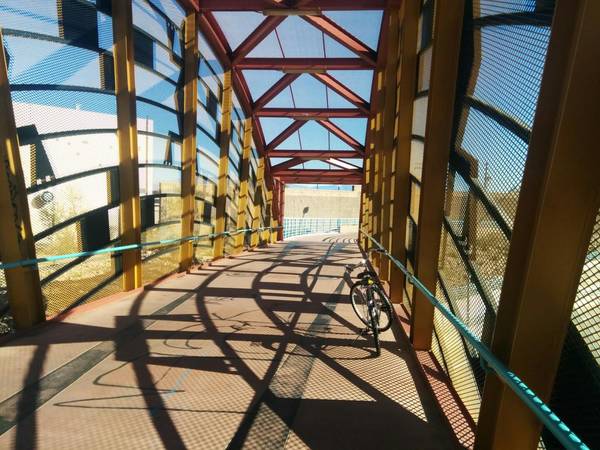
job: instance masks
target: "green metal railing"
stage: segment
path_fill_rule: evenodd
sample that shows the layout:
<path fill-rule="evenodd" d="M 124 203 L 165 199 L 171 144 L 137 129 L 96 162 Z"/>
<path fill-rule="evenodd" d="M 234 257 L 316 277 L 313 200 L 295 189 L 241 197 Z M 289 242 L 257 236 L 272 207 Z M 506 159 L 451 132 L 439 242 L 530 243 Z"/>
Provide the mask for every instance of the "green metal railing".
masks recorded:
<path fill-rule="evenodd" d="M 221 236 L 232 237 L 235 235 L 248 232 L 259 232 L 268 230 L 273 231 L 282 227 L 261 227 L 253 229 L 249 228 L 241 229 L 219 233 L 213 233 L 204 235 L 190 236 L 180 238 L 160 240 L 149 242 L 111 247 L 91 251 L 87 251 L 50 256 L 32 259 L 19 260 L 14 262 L 0 263 L 0 270 L 6 270 L 21 267 L 34 266 L 41 263 L 47 263 L 61 260 L 78 258 L 110 253 L 122 253 L 128 251 L 149 247 L 161 247 L 191 241 L 197 241 L 207 239 L 213 239 Z"/>
<path fill-rule="evenodd" d="M 492 353 L 490 349 L 472 334 L 465 324 L 461 321 L 429 291 L 415 275 L 409 272 L 405 265 L 394 257 L 376 240 L 362 229 L 360 232 L 366 236 L 383 254 L 391 260 L 406 277 L 407 282 L 415 286 L 444 316 L 457 330 L 476 350 L 485 362 L 486 367 L 494 371 L 497 375 L 525 404 L 538 418 L 566 449 L 573 450 L 590 450 L 588 446 L 527 386 L 517 375 L 512 372 Z"/>

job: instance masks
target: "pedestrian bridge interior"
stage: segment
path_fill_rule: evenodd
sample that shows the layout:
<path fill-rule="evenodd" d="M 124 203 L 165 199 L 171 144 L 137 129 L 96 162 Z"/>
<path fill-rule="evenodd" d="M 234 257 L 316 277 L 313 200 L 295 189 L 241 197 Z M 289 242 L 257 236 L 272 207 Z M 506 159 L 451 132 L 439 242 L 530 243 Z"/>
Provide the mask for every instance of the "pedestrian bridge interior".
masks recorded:
<path fill-rule="evenodd" d="M 45 0 L 0 0 L 0 448 L 172 448 L 591 449 L 600 447 L 600 153 L 597 149 L 600 108 L 600 4 L 593 0 Z M 359 231 L 304 235 L 284 230 L 286 190 L 313 185 L 353 186 L 361 192 Z M 351 306 L 349 291 L 357 276 L 344 268 L 365 258 L 393 303 L 393 326 L 381 334 L 381 355 Z"/>

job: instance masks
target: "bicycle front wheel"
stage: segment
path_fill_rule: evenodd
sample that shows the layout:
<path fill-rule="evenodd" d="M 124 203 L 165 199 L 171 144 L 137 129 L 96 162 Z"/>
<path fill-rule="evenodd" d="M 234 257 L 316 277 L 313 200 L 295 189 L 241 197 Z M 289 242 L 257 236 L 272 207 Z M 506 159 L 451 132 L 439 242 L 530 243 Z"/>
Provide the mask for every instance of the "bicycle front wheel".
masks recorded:
<path fill-rule="evenodd" d="M 372 329 L 375 325 L 380 333 L 387 330 L 391 327 L 392 317 L 391 305 L 383 293 L 378 286 L 374 285 L 365 286 L 359 281 L 352 286 L 350 294 L 352 306 L 356 314 L 367 327 Z M 369 312 L 367 298 L 368 300 L 368 294 L 368 290 L 373 297 L 375 317 L 373 321 Z"/>

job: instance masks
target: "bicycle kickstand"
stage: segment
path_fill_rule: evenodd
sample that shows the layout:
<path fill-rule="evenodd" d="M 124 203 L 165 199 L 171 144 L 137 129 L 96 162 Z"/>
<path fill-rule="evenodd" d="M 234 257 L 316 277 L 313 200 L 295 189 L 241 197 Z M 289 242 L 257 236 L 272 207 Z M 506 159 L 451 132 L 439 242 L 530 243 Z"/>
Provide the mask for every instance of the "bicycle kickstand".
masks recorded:
<path fill-rule="evenodd" d="M 364 334 L 368 334 L 370 328 L 366 327 L 362 329 L 361 329 L 360 333 L 358 333 L 356 338 L 354 340 L 352 344 L 353 347 L 354 345 L 358 339 L 364 335 Z"/>

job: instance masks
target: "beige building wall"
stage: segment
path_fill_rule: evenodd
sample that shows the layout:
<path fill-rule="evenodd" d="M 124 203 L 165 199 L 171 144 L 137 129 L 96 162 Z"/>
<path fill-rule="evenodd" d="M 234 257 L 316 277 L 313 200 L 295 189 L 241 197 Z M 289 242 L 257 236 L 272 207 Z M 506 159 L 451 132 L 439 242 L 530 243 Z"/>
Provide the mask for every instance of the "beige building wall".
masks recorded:
<path fill-rule="evenodd" d="M 360 211 L 360 186 L 355 186 L 353 191 L 322 190 L 314 189 L 303 189 L 287 188 L 285 191 L 285 208 L 284 213 L 286 217 L 325 218 L 358 218 Z"/>

